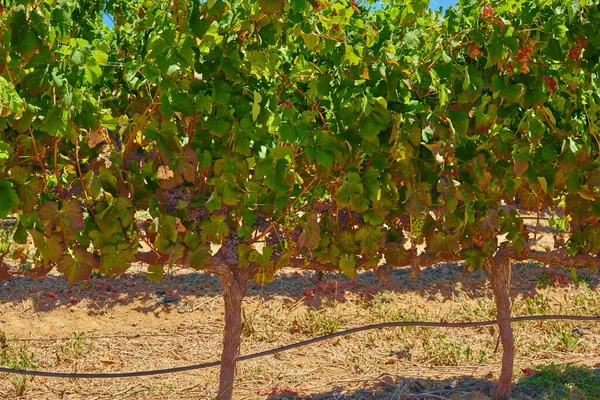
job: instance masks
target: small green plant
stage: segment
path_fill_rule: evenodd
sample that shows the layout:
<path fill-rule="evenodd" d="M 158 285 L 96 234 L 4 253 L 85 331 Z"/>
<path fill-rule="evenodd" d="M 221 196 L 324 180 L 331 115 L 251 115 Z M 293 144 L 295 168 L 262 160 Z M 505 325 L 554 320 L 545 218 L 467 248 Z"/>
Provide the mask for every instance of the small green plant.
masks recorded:
<path fill-rule="evenodd" d="M 600 310 L 600 293 L 592 288 L 590 286 L 587 282 L 581 280 L 578 288 L 575 295 L 569 300 L 565 294 L 565 300 L 568 300 L 567 304 L 571 304 L 574 309 L 579 313 L 597 314 Z"/>
<path fill-rule="evenodd" d="M 243 308 L 242 313 L 242 335 L 245 337 L 254 337 L 260 340 L 267 341 L 272 341 L 275 336 L 273 330 L 264 328 L 258 326 L 261 322 L 255 315 L 247 313 Z"/>
<path fill-rule="evenodd" d="M 493 301 L 490 299 L 484 299 L 478 298 L 475 305 L 471 305 L 470 303 L 463 303 L 461 307 L 460 312 L 462 314 L 465 321 L 474 321 L 492 319 L 495 317 L 495 310 Z"/>
<path fill-rule="evenodd" d="M 337 332 L 341 326 L 341 322 L 338 316 L 315 311 L 309 311 L 306 315 L 296 320 L 295 323 L 297 330 L 305 334 L 313 336 L 321 336 Z"/>
<path fill-rule="evenodd" d="M 39 368 L 38 364 L 35 360 L 35 353 L 29 350 L 26 346 L 16 347 L 10 342 L 3 330 L 0 334 L 0 365 L 10 368 L 17 369 L 35 370 Z M 20 375 L 14 375 L 12 379 L 12 384 L 15 389 L 17 397 L 24 394 L 28 387 L 28 381 L 34 378 Z"/>
<path fill-rule="evenodd" d="M 474 356 L 470 344 L 463 342 L 458 342 L 448 338 L 445 334 L 439 334 L 423 342 L 423 347 L 429 358 L 430 364 L 435 365 L 457 366 L 472 361 Z M 484 356 L 480 353 L 477 357 L 478 361 L 487 359 L 487 356 Z"/>
<path fill-rule="evenodd" d="M 77 359 L 84 355 L 89 353 L 93 348 L 92 339 L 86 336 L 87 335 L 83 332 L 72 333 L 71 337 L 66 338 L 63 344 L 59 345 L 60 350 L 63 356 L 67 358 L 72 360 Z"/>
<path fill-rule="evenodd" d="M 524 299 L 522 306 L 526 315 L 544 315 L 548 313 L 550 309 L 549 300 L 547 296 L 541 294 L 537 294 L 533 297 L 528 297 Z"/>
<path fill-rule="evenodd" d="M 582 343 L 583 339 L 574 335 L 570 332 L 563 331 L 554 335 L 557 339 L 559 348 L 564 351 L 573 351 Z"/>
<path fill-rule="evenodd" d="M 541 400 L 568 399 L 600 399 L 600 376 L 596 370 L 575 367 L 568 365 L 553 365 L 537 366 L 533 369 L 538 371 L 531 376 L 524 378 L 518 383 L 515 392 L 515 397 L 524 396 Z"/>

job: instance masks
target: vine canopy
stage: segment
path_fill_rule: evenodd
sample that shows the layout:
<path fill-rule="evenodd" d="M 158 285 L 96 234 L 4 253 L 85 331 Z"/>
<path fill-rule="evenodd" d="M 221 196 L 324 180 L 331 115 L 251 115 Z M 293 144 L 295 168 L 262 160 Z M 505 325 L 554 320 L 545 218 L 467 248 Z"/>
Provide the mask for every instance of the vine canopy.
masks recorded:
<path fill-rule="evenodd" d="M 95 271 L 108 276 L 122 275 L 134 260 L 149 260 L 148 277 L 160 280 L 164 263 L 178 263 L 204 270 L 218 261 L 239 268 L 256 267 L 256 280 L 270 280 L 277 269 L 287 265 L 334 269 L 352 277 L 360 267 L 384 273 L 383 260 L 390 266 L 412 265 L 416 273 L 425 258 L 461 258 L 473 269 L 502 248 L 526 255 L 535 236 L 522 214 L 549 212 L 557 248 L 565 248 L 568 256 L 600 253 L 600 209 L 598 60 L 600 11 L 595 0 L 462 2 L 441 14 L 421 0 L 372 2 L 307 0 L 108 1 L 70 0 L 19 0 L 0 5 L 0 218 L 15 217 L 15 225 L 4 228 L 2 254 L 21 261 L 29 275 L 42 276 L 55 267 L 71 282 L 86 279 Z M 110 29 L 102 23 L 103 11 L 113 16 L 115 24 Z M 155 257 L 142 257 L 141 242 Z"/>

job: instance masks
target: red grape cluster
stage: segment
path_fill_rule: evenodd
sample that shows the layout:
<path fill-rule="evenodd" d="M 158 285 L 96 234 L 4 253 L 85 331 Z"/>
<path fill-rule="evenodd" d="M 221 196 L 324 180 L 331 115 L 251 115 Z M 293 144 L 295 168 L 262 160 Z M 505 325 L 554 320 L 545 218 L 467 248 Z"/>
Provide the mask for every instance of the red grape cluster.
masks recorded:
<path fill-rule="evenodd" d="M 315 208 L 316 212 L 320 214 L 325 212 L 329 212 L 333 211 L 334 207 L 333 206 L 333 202 L 330 198 L 325 200 L 319 200 L 315 201 Z"/>
<path fill-rule="evenodd" d="M 259 232 L 263 232 L 269 227 L 271 223 L 262 213 L 258 213 L 257 218 L 255 225 L 256 230 Z"/>
<path fill-rule="evenodd" d="M 167 212 L 171 212 L 176 209 L 179 204 L 179 201 L 183 201 L 188 203 L 193 199 L 193 194 L 184 187 L 180 185 L 168 190 L 163 191 L 164 204 Z"/>
<path fill-rule="evenodd" d="M 121 168 L 125 171 L 129 170 L 131 168 L 133 163 L 134 167 L 132 168 L 137 169 L 141 168 L 143 159 L 144 159 L 144 154 L 136 151 L 126 151 Z"/>
<path fill-rule="evenodd" d="M 241 244 L 241 240 L 235 231 L 226 238 L 222 246 L 219 251 L 221 254 L 224 260 L 227 264 L 233 264 L 237 263 L 238 256 L 237 253 L 237 245 Z"/>

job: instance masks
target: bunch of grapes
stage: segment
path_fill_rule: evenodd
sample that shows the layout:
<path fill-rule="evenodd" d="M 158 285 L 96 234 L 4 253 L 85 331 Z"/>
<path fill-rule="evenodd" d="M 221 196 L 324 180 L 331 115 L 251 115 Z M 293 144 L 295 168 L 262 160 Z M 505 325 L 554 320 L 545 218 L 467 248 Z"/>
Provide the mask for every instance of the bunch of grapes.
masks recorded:
<path fill-rule="evenodd" d="M 325 212 L 329 213 L 329 212 L 333 211 L 334 205 L 332 200 L 330 199 L 326 199 L 324 200 L 319 200 L 315 201 L 315 208 L 316 212 L 320 214 Z"/>
<path fill-rule="evenodd" d="M 177 186 L 173 188 L 168 190 L 163 191 L 164 204 L 167 212 L 171 212 L 176 209 L 178 204 L 180 200 L 187 201 L 191 200 L 191 193 L 187 192 L 182 186 Z"/>
<path fill-rule="evenodd" d="M 142 166 L 142 162 L 144 158 L 144 154 L 136 151 L 127 151 L 126 150 L 125 155 L 121 169 L 125 171 L 129 170 L 130 167 L 132 162 L 133 162 L 136 168 L 141 168 Z"/>
<path fill-rule="evenodd" d="M 280 242 L 279 238 L 275 229 L 273 229 L 269 231 L 265 238 L 265 244 L 268 246 L 272 246 L 279 243 Z"/>
<path fill-rule="evenodd" d="M 222 215 L 226 217 L 227 217 L 228 213 L 228 210 L 226 205 L 224 203 L 220 209 L 213 212 L 214 215 Z"/>
<path fill-rule="evenodd" d="M 293 231 L 289 232 L 288 235 L 288 236 L 292 241 L 297 242 L 303 230 L 302 227 L 298 226 L 296 226 Z"/>
<path fill-rule="evenodd" d="M 233 264 L 237 263 L 238 256 L 237 255 L 237 246 L 242 243 L 239 237 L 235 231 L 226 238 L 220 250 L 219 250 L 224 259 L 227 264 Z"/>
<path fill-rule="evenodd" d="M 257 215 L 257 219 L 255 224 L 257 232 L 263 232 L 269 227 L 271 223 L 262 213 L 258 213 Z"/>
<path fill-rule="evenodd" d="M 422 235 L 425 222 L 425 217 L 420 217 L 422 218 L 414 218 L 412 221 L 412 236 L 414 240 L 415 244 L 421 244 L 423 241 L 423 235 Z"/>
<path fill-rule="evenodd" d="M 186 218 L 186 221 L 191 222 L 195 221 L 199 221 L 207 219 L 209 217 L 209 213 L 207 208 L 203 206 L 199 208 L 191 208 L 188 210 L 188 214 Z"/>
<path fill-rule="evenodd" d="M 63 199 L 67 199 L 80 196 L 82 192 L 81 186 L 77 185 L 72 187 L 59 187 L 59 185 L 55 185 L 54 190 L 55 194 Z"/>
<path fill-rule="evenodd" d="M 350 217 L 350 213 L 347 208 L 346 210 L 345 208 L 339 210 L 337 216 L 338 223 L 339 227 L 343 228 L 347 228 L 349 227 Z"/>

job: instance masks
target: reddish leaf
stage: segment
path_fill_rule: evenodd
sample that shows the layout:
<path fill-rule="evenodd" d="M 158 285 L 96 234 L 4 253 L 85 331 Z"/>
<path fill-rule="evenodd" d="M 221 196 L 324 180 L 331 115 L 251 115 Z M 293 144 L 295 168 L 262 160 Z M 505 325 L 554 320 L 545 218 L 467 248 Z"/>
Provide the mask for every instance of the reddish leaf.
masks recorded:
<path fill-rule="evenodd" d="M 480 18 L 491 19 L 494 15 L 494 10 L 489 4 L 485 4 L 482 8 L 480 14 Z"/>
<path fill-rule="evenodd" d="M 520 371 L 524 374 L 525 377 L 530 377 L 536 374 L 538 371 L 535 370 L 531 368 L 524 368 Z"/>
<path fill-rule="evenodd" d="M 82 248 L 78 247 L 73 250 L 72 254 L 64 257 L 58 262 L 58 271 L 62 273 L 69 283 L 73 284 L 80 281 L 89 279 L 91 272 L 98 267 L 98 262 L 93 254 Z"/>
<path fill-rule="evenodd" d="M 84 220 L 81 207 L 75 199 L 63 201 L 61 210 L 58 209 L 58 203 L 54 201 L 46 202 L 40 209 L 38 213 L 38 218 L 44 223 L 44 232 L 47 237 L 51 236 L 54 231 L 62 231 L 66 237 L 71 237 L 78 231 L 82 230 L 84 225 Z"/>
<path fill-rule="evenodd" d="M 298 243 L 299 246 L 308 248 L 310 250 L 316 249 L 318 245 L 321 238 L 320 225 L 319 225 L 317 213 L 312 212 L 307 214 L 307 222 L 299 238 Z"/>
<path fill-rule="evenodd" d="M 46 266 L 52 263 L 58 262 L 63 256 L 64 247 L 63 239 L 57 235 L 52 235 L 48 237 L 36 230 L 32 229 L 29 232 L 32 236 L 35 246 L 40 253 Z"/>

